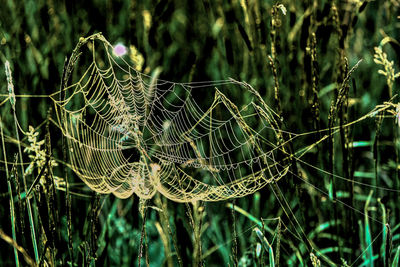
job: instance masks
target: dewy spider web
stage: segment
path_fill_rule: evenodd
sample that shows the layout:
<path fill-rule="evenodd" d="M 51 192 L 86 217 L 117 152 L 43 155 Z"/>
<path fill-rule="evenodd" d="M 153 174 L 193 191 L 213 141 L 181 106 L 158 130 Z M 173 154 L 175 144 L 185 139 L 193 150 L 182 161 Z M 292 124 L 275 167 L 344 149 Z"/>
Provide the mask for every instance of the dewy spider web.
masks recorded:
<path fill-rule="evenodd" d="M 126 198 L 135 193 L 142 198 L 151 198 L 157 191 L 174 201 L 185 202 L 198 200 L 215 201 L 240 197 L 253 193 L 272 181 L 280 179 L 288 169 L 277 164 L 274 159 L 281 148 L 277 147 L 279 132 L 273 129 L 277 128 L 275 115 L 264 102 L 258 103 L 251 101 L 239 109 L 225 94 L 223 90 L 242 90 L 243 96 L 250 95 L 257 99 L 261 99 L 258 93 L 248 85 L 232 80 L 192 83 L 177 83 L 154 79 L 138 72 L 124 60 L 112 54 L 112 46 L 99 34 L 80 41 L 82 48 L 84 42 L 91 52 L 81 50 L 80 61 L 85 54 L 90 55 L 89 65 L 77 81 L 63 89 L 66 98 L 59 100 L 55 94 L 51 96 L 55 104 L 58 118 L 64 135 L 67 139 L 72 168 L 81 179 L 91 188 L 100 193 L 112 193 L 121 198 Z M 212 97 L 208 106 L 202 107 L 196 101 L 195 96 L 203 98 L 202 102 L 207 102 L 204 98 L 207 94 Z M 267 138 L 269 142 L 260 142 L 260 136 Z"/>
<path fill-rule="evenodd" d="M 298 160 L 311 149 L 329 137 L 327 133 L 318 141 L 298 152 L 290 153 L 287 147 L 293 139 L 310 133 L 299 134 L 285 133 L 279 129 L 278 116 L 267 105 L 256 90 L 246 83 L 229 80 L 187 83 L 175 83 L 154 78 L 139 72 L 123 58 L 113 55 L 113 48 L 100 33 L 81 40 L 70 59 L 61 92 L 64 96 L 60 100 L 58 91 L 50 96 L 54 102 L 59 125 L 68 142 L 71 166 L 75 173 L 91 188 L 100 193 L 112 193 L 121 198 L 126 198 L 135 193 L 141 198 L 149 199 L 158 191 L 169 199 L 179 202 L 202 201 L 216 201 L 241 197 L 253 193 L 266 185 L 283 177 L 288 171 L 293 158 Z M 391 102 L 377 107 L 366 115 L 341 127 L 347 127 L 392 107 Z M 232 100 L 228 96 L 232 90 L 240 90 L 243 99 Z M 88 67 L 76 68 L 75 72 L 84 69 L 83 73 L 73 73 L 77 59 Z M 330 134 L 339 132 L 339 127 L 332 127 Z M 66 82 L 76 79 L 70 86 Z"/>

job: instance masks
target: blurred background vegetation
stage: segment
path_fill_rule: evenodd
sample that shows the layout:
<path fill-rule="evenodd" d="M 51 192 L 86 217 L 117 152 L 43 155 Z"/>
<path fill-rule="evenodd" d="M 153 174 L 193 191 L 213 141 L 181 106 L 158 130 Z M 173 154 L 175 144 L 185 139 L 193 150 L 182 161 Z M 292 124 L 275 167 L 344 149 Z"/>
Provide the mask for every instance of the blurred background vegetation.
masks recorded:
<path fill-rule="evenodd" d="M 28 218 L 24 199 L 26 193 L 20 183 L 21 174 L 9 164 L 11 179 L 7 180 L 5 164 L 0 166 L 0 221 L 1 235 L 0 266 L 26 265 L 30 258 L 42 265 L 77 266 L 117 266 L 150 265 L 185 266 L 194 265 L 217 266 L 299 266 L 349 264 L 368 266 L 396 266 L 399 259 L 400 224 L 399 191 L 387 192 L 380 187 L 400 189 L 398 153 L 399 129 L 393 120 L 377 116 L 344 131 L 305 156 L 304 160 L 328 173 L 294 162 L 292 167 L 304 180 L 288 175 L 278 185 L 294 216 L 286 216 L 277 198 L 268 187 L 253 195 L 240 199 L 217 203 L 175 204 L 158 195 L 144 206 L 135 195 L 126 200 L 94 194 L 69 170 L 69 181 L 75 190 L 66 195 L 61 166 L 55 167 L 48 175 L 54 182 L 38 182 L 31 195 L 33 221 Z M 70 56 L 80 37 L 100 32 L 113 44 L 121 43 L 130 48 L 130 53 L 142 54 L 141 70 L 149 75 L 159 71 L 161 79 L 179 82 L 219 80 L 231 77 L 248 83 L 258 90 L 267 103 L 281 114 L 283 130 L 305 133 L 356 120 L 379 104 L 396 96 L 400 87 L 390 70 L 399 71 L 400 49 L 399 41 L 399 0 L 373 1 L 352 0 L 320 1 L 227 0 L 189 1 L 173 0 L 114 1 L 102 0 L 80 1 L 28 0 L 24 1 L 0 0 L 0 62 L 10 61 L 16 95 L 44 95 L 59 91 L 65 58 Z M 47 98 L 23 98 L 17 98 L 16 111 L 21 128 L 28 132 L 28 126 L 38 127 L 46 120 L 51 101 Z M 9 102 L 4 102 L 8 93 L 6 76 L 3 67 L 0 73 L 0 112 L 7 150 L 7 161 L 12 163 L 17 152 L 14 119 Z M 318 190 L 331 193 L 328 174 L 333 173 L 377 187 L 372 188 L 337 180 L 333 199 Z M 53 125 L 49 125 L 53 157 L 62 159 L 60 131 Z M 308 135 L 293 144 L 295 151 L 318 140 L 318 135 Z M 339 92 L 347 73 L 361 58 L 361 63 L 351 76 L 345 91 Z M 35 226 L 38 250 L 34 252 L 29 228 L 30 224 Z M 30 186 L 39 174 L 36 169 L 26 176 Z M 37 140 L 45 140 L 46 132 L 44 125 L 38 131 Z M 15 206 L 15 223 L 10 222 L 10 202 Z M 374 54 L 379 54 L 388 61 L 374 62 Z M 331 109 L 338 110 L 337 120 L 332 123 Z M 21 135 L 22 146 L 29 145 L 29 140 Z M 345 105 L 334 106 L 342 95 Z M 17 259 L 12 244 L 20 246 Z M 7 239 L 15 231 L 15 243 Z M 24 161 L 29 162 L 28 152 L 24 152 Z M 346 204 L 335 202 L 336 197 Z"/>

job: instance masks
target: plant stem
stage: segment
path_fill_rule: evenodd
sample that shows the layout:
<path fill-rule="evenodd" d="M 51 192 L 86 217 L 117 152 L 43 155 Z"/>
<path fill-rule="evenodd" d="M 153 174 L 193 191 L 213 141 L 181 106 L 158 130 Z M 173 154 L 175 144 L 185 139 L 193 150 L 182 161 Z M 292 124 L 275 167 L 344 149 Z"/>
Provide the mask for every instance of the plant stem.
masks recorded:
<path fill-rule="evenodd" d="M 12 237 L 15 242 L 16 240 L 15 217 L 15 214 L 13 196 L 8 167 L 6 152 L 6 150 L 4 140 L 3 130 L 1 116 L 0 118 L 0 127 L 2 144 L 4 163 L 5 161 L 5 166 L 7 181 L 8 190 L 10 197 L 10 211 L 11 215 L 10 217 L 11 221 L 12 233 Z M 19 266 L 19 261 L 17 248 L 15 247 L 14 246 L 14 250 L 15 260 L 16 266 Z"/>

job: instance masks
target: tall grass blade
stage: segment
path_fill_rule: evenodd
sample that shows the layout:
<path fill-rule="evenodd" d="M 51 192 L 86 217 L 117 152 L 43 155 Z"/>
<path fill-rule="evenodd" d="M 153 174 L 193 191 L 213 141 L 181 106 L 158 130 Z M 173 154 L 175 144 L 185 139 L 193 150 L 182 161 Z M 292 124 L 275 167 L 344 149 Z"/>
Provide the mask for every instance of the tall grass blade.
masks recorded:
<path fill-rule="evenodd" d="M 400 252 L 400 246 L 398 246 L 393 262 L 391 267 L 397 267 L 399 266 Z"/>
<path fill-rule="evenodd" d="M 2 121 L 0 116 L 0 124 L 1 138 L 2 142 L 3 156 L 5 164 L 6 176 L 7 180 L 8 192 L 10 196 L 10 216 L 12 231 L 12 239 L 16 241 L 15 217 L 15 215 L 13 195 L 11 184 L 11 180 L 9 174 L 7 158 L 3 132 L 3 126 Z M 15 262 L 16 266 L 19 266 L 19 261 L 17 248 L 15 247 L 14 246 L 14 250 Z"/>
<path fill-rule="evenodd" d="M 371 230 L 369 222 L 368 210 L 373 191 L 371 190 L 365 205 L 364 212 L 364 217 L 365 223 L 364 227 L 365 237 L 365 242 L 367 251 L 366 256 L 365 262 L 367 267 L 368 266 L 373 267 L 373 263 L 374 259 L 372 243 Z"/>
<path fill-rule="evenodd" d="M 0 238 L 4 240 L 6 242 L 11 245 L 19 251 L 23 256 L 26 262 L 29 266 L 33 266 L 35 267 L 37 266 L 35 262 L 29 255 L 24 248 L 17 244 L 16 241 L 4 233 L 2 229 L 0 227 Z"/>
<path fill-rule="evenodd" d="M 22 152 L 20 140 L 19 135 L 19 130 L 17 116 L 16 117 L 15 100 L 14 87 L 13 85 L 11 72 L 10 65 L 8 61 L 6 61 L 5 66 L 6 73 L 9 93 L 10 97 L 10 101 L 12 105 L 12 109 L 13 113 L 15 128 L 16 133 L 16 137 L 18 144 L 19 160 L 21 164 L 21 171 L 25 193 L 28 191 L 24 168 L 22 162 L 23 164 Z M 34 252 L 36 264 L 39 262 L 39 256 L 36 238 L 35 227 L 30 200 L 27 196 L 26 200 L 28 215 L 31 233 L 31 236 Z"/>
<path fill-rule="evenodd" d="M 268 254 L 269 256 L 269 266 L 271 267 L 275 267 L 275 260 L 272 246 L 270 244 L 266 238 L 263 234 L 258 227 L 255 227 L 253 231 L 255 232 L 257 236 L 260 240 L 264 248 Z"/>

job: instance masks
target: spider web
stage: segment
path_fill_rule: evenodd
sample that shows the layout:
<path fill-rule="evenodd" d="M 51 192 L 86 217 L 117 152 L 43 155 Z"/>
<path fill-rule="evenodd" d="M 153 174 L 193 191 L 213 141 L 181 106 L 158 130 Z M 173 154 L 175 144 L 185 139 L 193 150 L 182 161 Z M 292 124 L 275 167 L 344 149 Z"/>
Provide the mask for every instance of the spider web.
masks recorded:
<path fill-rule="evenodd" d="M 286 173 L 288 166 L 276 163 L 275 156 L 281 148 L 277 146 L 279 134 L 276 130 L 276 116 L 263 101 L 259 104 L 252 100 L 238 108 L 226 95 L 235 90 L 241 90 L 242 96 L 252 99 L 261 99 L 258 93 L 247 84 L 231 80 L 191 83 L 177 83 L 156 79 L 139 72 L 125 60 L 112 54 L 112 46 L 101 36 L 91 37 L 87 47 L 92 51 L 81 57 L 88 56 L 88 66 L 78 80 L 64 89 L 65 99 L 59 100 L 53 94 L 58 119 L 64 135 L 67 139 L 72 168 L 77 175 L 91 188 L 100 193 L 112 193 L 121 198 L 126 198 L 135 193 L 141 198 L 150 199 L 157 191 L 174 201 L 183 202 L 199 200 L 216 201 L 240 197 L 253 193 L 274 180 L 278 180 Z M 261 136 L 270 141 L 261 142 Z"/>
<path fill-rule="evenodd" d="M 54 102 L 59 126 L 68 141 L 71 168 L 90 188 L 100 193 L 112 193 L 120 198 L 127 198 L 134 193 L 144 199 L 150 199 L 157 192 L 176 202 L 207 201 L 217 201 L 241 197 L 254 193 L 266 185 L 279 180 L 288 172 L 293 159 L 302 164 L 302 156 L 339 131 L 341 127 L 348 127 L 393 107 L 390 102 L 375 107 L 371 112 L 348 124 L 318 131 L 318 135 L 325 134 L 319 140 L 297 152 L 290 152 L 289 145 L 294 139 L 317 132 L 297 134 L 280 130 L 279 117 L 265 102 L 256 90 L 246 83 L 231 79 L 227 80 L 184 83 L 170 82 L 138 72 L 132 64 L 113 53 L 113 47 L 100 33 L 80 41 L 72 56 L 67 69 L 67 78 L 61 91 L 65 96 L 60 100 L 59 91 L 49 96 Z M 75 82 L 66 86 L 70 75 Z M 73 69 L 79 57 L 79 68 Z M 234 98 L 240 94 L 240 99 Z"/>

